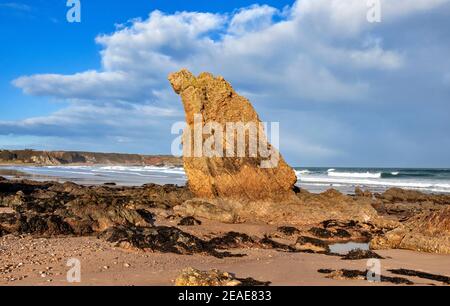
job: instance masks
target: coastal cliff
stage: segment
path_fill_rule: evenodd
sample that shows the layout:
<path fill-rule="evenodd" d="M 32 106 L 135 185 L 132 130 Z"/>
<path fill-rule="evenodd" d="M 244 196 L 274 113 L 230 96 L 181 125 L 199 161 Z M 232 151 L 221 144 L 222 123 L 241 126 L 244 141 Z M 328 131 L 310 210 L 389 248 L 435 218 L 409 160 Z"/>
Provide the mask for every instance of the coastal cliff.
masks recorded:
<path fill-rule="evenodd" d="M 156 166 L 182 166 L 182 160 L 173 156 L 155 155 L 124 154 L 116 153 L 73 152 L 67 151 L 37 151 L 28 149 L 26 150 L 0 150 L 0 164 L 31 164 L 48 166 L 49 165 L 88 164 L 115 164 Z"/>

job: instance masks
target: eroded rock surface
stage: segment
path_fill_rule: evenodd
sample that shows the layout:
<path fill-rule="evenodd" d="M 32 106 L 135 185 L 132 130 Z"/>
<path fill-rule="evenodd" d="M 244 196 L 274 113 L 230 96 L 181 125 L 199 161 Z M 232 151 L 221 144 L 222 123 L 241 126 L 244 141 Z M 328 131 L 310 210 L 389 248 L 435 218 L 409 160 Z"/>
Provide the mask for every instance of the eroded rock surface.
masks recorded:
<path fill-rule="evenodd" d="M 413 190 L 408 190 L 397 188 L 392 188 L 381 194 L 375 194 L 373 206 L 381 215 L 395 218 L 401 221 L 406 221 L 412 217 L 422 213 L 430 213 L 441 209 L 446 206 L 450 205 L 450 195 L 446 194 L 429 194 Z M 362 197 L 361 193 L 356 193 L 356 197 Z"/>
<path fill-rule="evenodd" d="M 343 194 L 335 190 L 330 190 L 320 194 L 315 194 L 304 192 L 297 194 L 296 198 L 290 201 L 281 202 L 275 201 L 258 201 L 243 203 L 240 201 L 230 200 L 226 201 L 219 199 L 206 201 L 197 199 L 186 201 L 185 203 L 174 208 L 177 213 L 184 216 L 190 216 L 208 219 L 226 223 L 262 222 L 279 225 L 286 224 L 303 226 L 304 225 L 313 225 L 331 219 L 339 221 L 345 221 L 352 220 L 364 223 L 376 223 L 383 227 L 394 227 L 398 225 L 395 221 L 386 220 L 379 217 L 378 213 L 372 206 L 372 200 L 367 198 L 355 198 Z"/>
<path fill-rule="evenodd" d="M 371 241 L 371 248 L 376 249 L 392 249 L 390 248 L 406 249 L 418 251 L 435 253 L 450 254 L 450 206 L 430 213 L 423 213 L 410 219 L 406 223 L 382 236 L 376 237 Z"/>
<path fill-rule="evenodd" d="M 297 180 L 295 173 L 286 163 L 280 155 L 278 163 L 270 168 L 261 168 L 261 162 L 268 158 L 259 153 L 250 157 L 249 141 L 245 141 L 245 157 L 239 157 L 236 144 L 233 149 L 234 156 L 214 157 L 199 156 L 195 154 L 194 133 L 191 134 L 192 145 L 190 149 L 185 145 L 184 167 L 188 178 L 190 190 L 199 198 L 212 199 L 218 198 L 242 200 L 284 200 L 291 199 L 293 195 L 293 187 Z M 196 77 L 186 69 L 170 75 L 169 80 L 175 92 L 181 96 L 185 110 L 187 123 L 191 130 L 194 131 L 195 115 L 201 115 L 202 128 L 205 124 L 214 122 L 220 125 L 223 131 L 227 131 L 226 123 L 254 123 L 257 127 L 261 121 L 251 104 L 247 99 L 237 94 L 229 83 L 221 77 L 216 77 L 208 73 L 203 73 Z M 231 146 L 227 146 L 226 137 L 222 137 L 223 153 Z M 265 135 L 259 135 L 258 139 L 267 139 Z M 211 136 L 203 136 L 204 141 Z M 269 144 L 269 150 L 274 150 Z"/>
<path fill-rule="evenodd" d="M 266 286 L 270 285 L 270 282 L 263 282 L 255 280 L 251 278 L 238 278 L 232 274 L 227 272 L 223 272 L 218 270 L 205 271 L 201 271 L 193 268 L 187 268 L 178 276 L 175 282 L 175 286 L 219 286 L 223 287 L 246 286 Z"/>

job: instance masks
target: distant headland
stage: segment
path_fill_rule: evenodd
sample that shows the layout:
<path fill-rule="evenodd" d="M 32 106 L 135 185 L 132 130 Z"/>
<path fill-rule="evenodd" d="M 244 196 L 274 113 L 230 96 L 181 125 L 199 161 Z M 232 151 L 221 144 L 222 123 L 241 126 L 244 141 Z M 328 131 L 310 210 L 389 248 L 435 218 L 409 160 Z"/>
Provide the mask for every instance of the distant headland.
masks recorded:
<path fill-rule="evenodd" d="M 43 151 L 28 149 L 23 150 L 0 150 L 0 164 L 26 164 L 48 166 L 55 165 L 86 164 L 90 165 L 95 164 L 117 165 L 121 164 L 126 165 L 163 166 L 182 166 L 182 159 L 168 155 L 148 155 L 132 154 L 110 153 L 85 152 L 67 151 Z"/>

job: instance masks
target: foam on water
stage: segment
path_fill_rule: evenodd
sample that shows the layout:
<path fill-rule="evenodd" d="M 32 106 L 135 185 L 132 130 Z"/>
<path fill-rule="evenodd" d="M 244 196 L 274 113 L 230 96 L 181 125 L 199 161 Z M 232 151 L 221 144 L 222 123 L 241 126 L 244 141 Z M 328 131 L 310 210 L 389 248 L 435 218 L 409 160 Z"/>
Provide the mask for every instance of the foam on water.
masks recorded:
<path fill-rule="evenodd" d="M 84 184 L 100 184 L 114 182 L 120 185 L 124 185 L 137 186 L 149 183 L 166 184 L 170 184 L 185 185 L 186 177 L 183 168 L 167 167 L 135 166 L 56 166 L 34 167 L 8 166 L 3 169 L 12 169 L 27 173 L 31 176 L 31 179 L 40 180 L 48 180 L 71 181 Z"/>
<path fill-rule="evenodd" d="M 356 173 L 345 172 L 341 172 L 329 171 L 327 176 L 334 177 L 354 178 L 381 178 L 382 173 L 371 173 L 367 172 L 363 173 L 359 173 L 355 172 Z"/>
<path fill-rule="evenodd" d="M 298 179 L 298 185 L 302 186 L 307 189 L 312 189 L 315 191 L 324 191 L 323 186 L 336 188 L 344 192 L 349 193 L 353 192 L 355 187 L 363 187 L 376 192 L 381 192 L 389 188 L 395 187 L 421 191 L 425 192 L 444 193 L 450 193 L 450 170 L 444 169 L 371 169 L 364 168 L 344 169 L 308 168 L 306 173 L 304 169 L 297 168 L 296 172 Z"/>

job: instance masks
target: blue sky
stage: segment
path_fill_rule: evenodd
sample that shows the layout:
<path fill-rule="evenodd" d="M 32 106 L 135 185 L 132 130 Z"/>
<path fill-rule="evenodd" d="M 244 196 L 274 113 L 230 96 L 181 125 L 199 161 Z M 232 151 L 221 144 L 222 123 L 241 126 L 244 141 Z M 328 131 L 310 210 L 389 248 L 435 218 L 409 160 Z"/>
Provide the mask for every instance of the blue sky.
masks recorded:
<path fill-rule="evenodd" d="M 67 8 L 64 0 L 0 0 L 0 148 L 31 148 L 53 150 L 80 150 L 143 153 L 169 153 L 174 136 L 169 133 L 173 122 L 183 120 L 181 103 L 166 80 L 167 73 L 186 67 L 194 72 L 209 71 L 226 77 L 238 91 L 250 99 L 264 121 L 278 121 L 281 125 L 281 150 L 290 164 L 303 166 L 450 167 L 450 0 L 381 0 L 382 23 L 368 23 L 366 17 L 367 5 L 359 0 L 235 1 L 177 1 L 135 0 L 125 4 L 121 1 L 82 0 L 82 23 L 72 25 L 66 21 Z"/>

